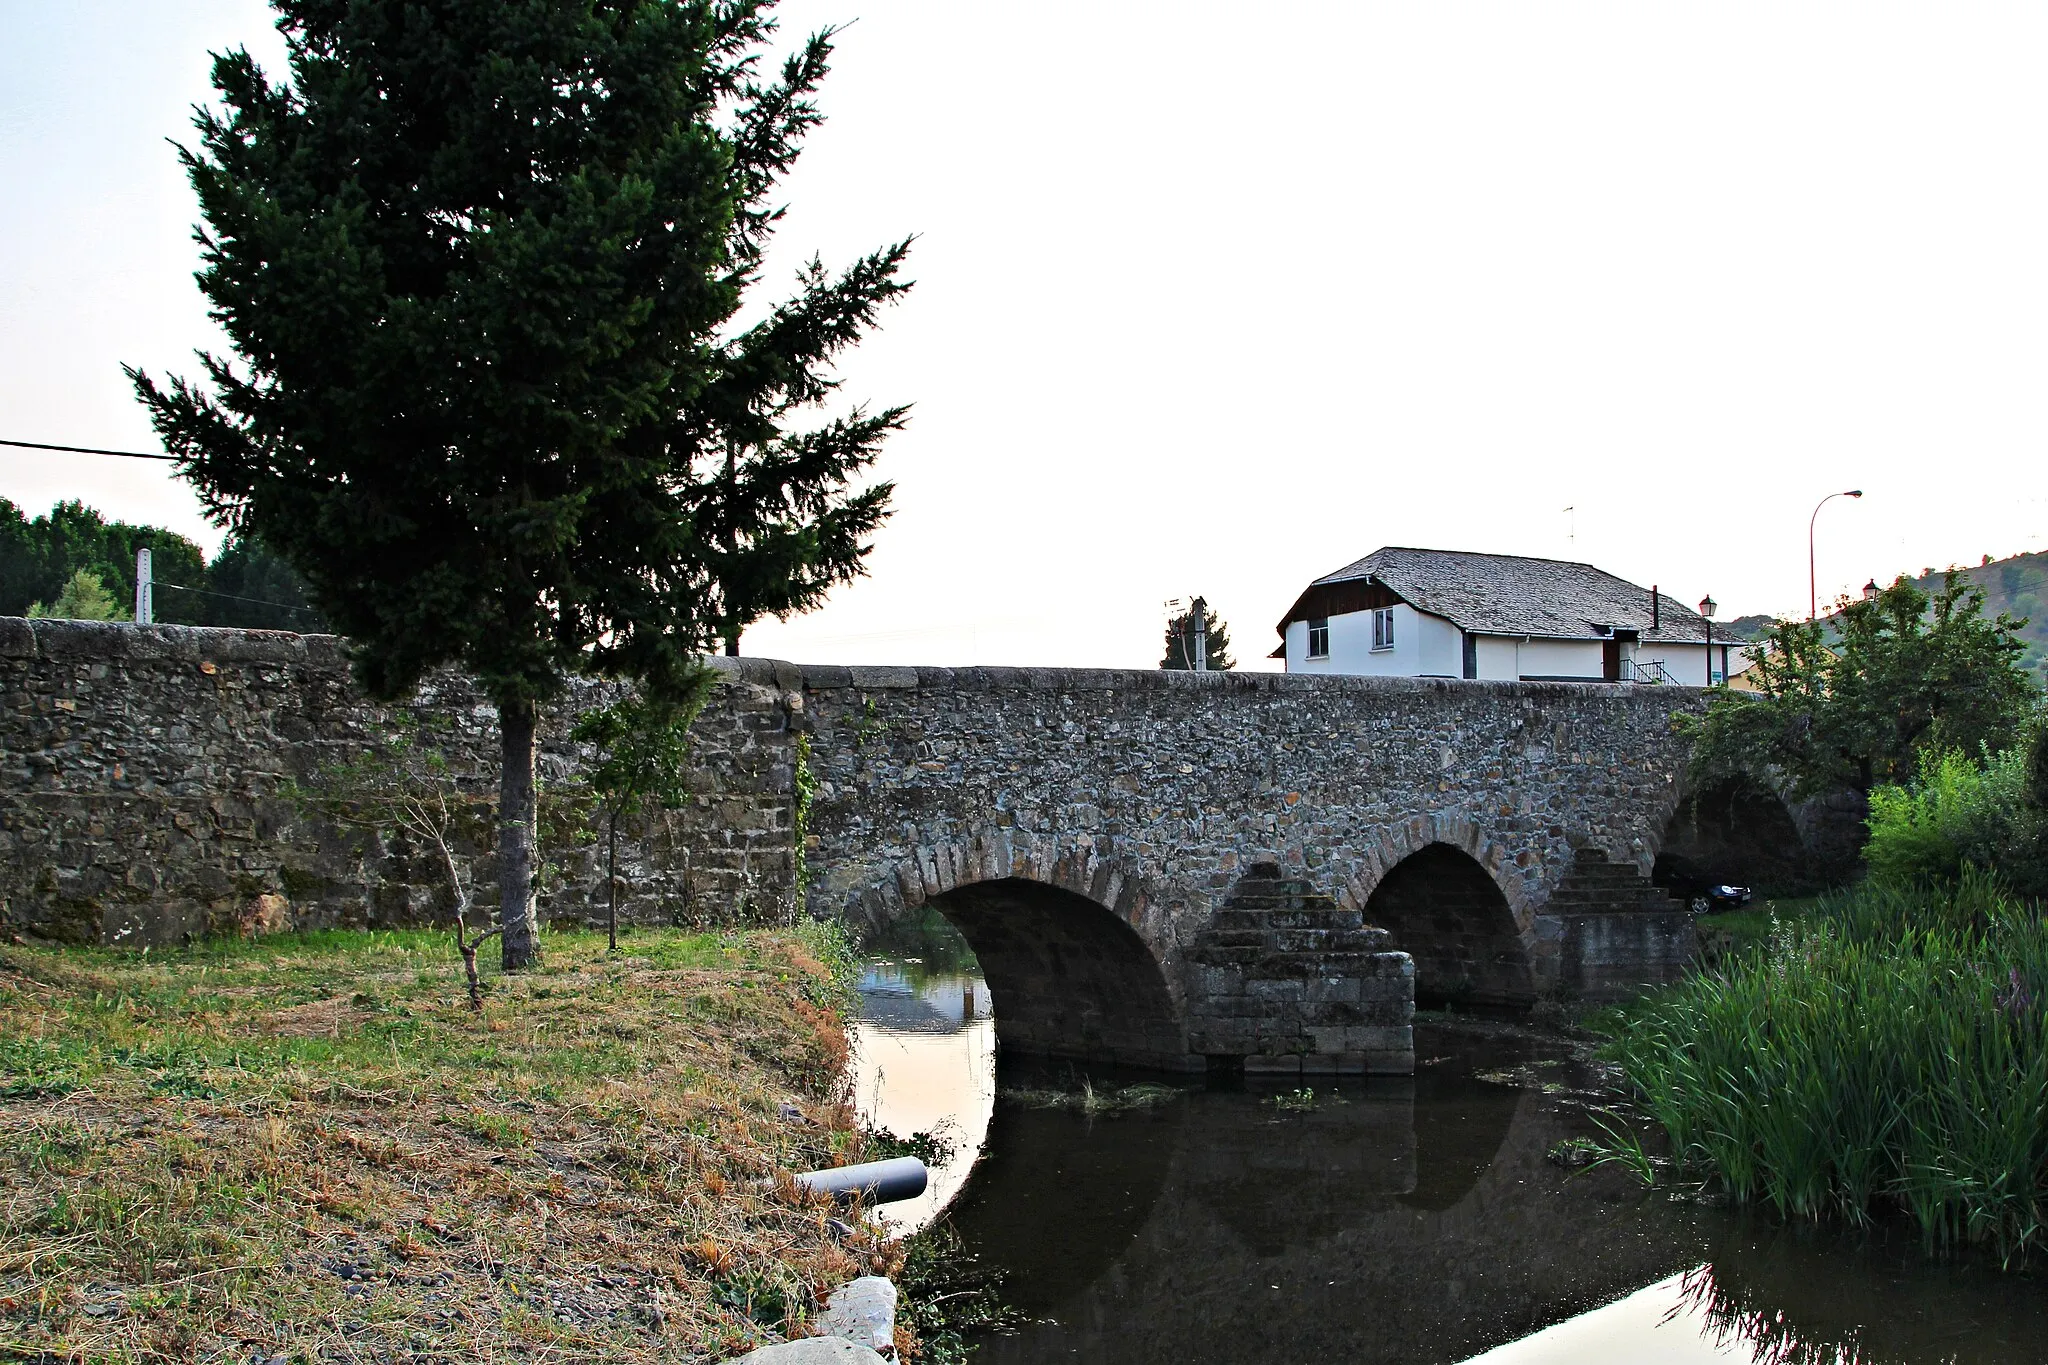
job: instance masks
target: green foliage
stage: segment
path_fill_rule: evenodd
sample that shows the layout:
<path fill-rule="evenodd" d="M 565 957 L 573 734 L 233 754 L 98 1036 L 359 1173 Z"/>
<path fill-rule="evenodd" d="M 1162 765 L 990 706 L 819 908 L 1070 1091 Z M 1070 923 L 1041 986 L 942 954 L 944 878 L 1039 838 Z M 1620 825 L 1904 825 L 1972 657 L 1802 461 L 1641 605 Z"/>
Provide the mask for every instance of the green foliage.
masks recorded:
<path fill-rule="evenodd" d="M 1952 574 L 1932 598 L 1903 578 L 1871 598 L 1845 601 L 1829 623 L 1778 622 L 1750 673 L 1757 692 L 1716 692 L 1704 716 L 1683 718 L 1694 739 L 1693 776 L 1700 785 L 1774 769 L 1788 774 L 1800 796 L 1845 786 L 1865 791 L 1880 783 L 1903 783 L 1919 771 L 1922 754 L 1956 748 L 1969 752 L 2008 747 L 2025 723 L 2038 695 L 2018 662 L 2024 647 L 2015 635 L 2021 623 L 2007 616 L 1983 617 L 1984 593 Z"/>
<path fill-rule="evenodd" d="M 124 616 L 72 616 L 76 619 L 125 619 L 126 604 L 133 602 L 137 550 L 151 548 L 157 580 L 205 586 L 205 571 L 201 549 L 191 541 L 161 528 L 106 521 L 98 512 L 77 501 L 58 502 L 47 514 L 30 519 L 14 503 L 0 498 L 0 615 L 25 615 L 34 602 L 48 604 L 47 615 L 61 615 L 54 602 L 82 571 L 95 576 L 106 595 L 123 610 Z M 156 599 L 158 619 L 181 624 L 203 624 L 199 599 L 161 592 Z"/>
<path fill-rule="evenodd" d="M 2037 685 L 2048 685 L 2048 551 L 1995 560 L 1985 555 L 1981 564 L 1949 571 L 1985 592 L 1987 614 L 2007 614 L 2023 622 L 2017 633 L 2025 647 L 2020 666 L 2035 677 Z M 1913 580 L 1916 587 L 1930 594 L 1939 590 L 1944 574 L 1928 573 Z"/>
<path fill-rule="evenodd" d="M 584 771 L 584 779 L 606 811 L 608 936 L 616 948 L 618 888 L 616 857 L 619 820 L 639 815 L 650 804 L 663 809 L 680 805 L 686 797 L 690 726 L 705 704 L 717 675 L 701 663 L 693 665 L 671 691 L 639 693 L 583 714 L 571 729 L 571 739 L 596 747 L 597 759 Z"/>
<path fill-rule="evenodd" d="M 1165 629 L 1162 658 L 1158 667 L 1164 670 L 1190 670 L 1194 669 L 1193 648 L 1193 611 L 1191 607 L 1170 619 Z M 1206 633 L 1206 660 L 1208 669 L 1219 671 L 1232 670 L 1236 665 L 1229 652 L 1230 645 L 1227 626 L 1205 602 L 1203 609 L 1203 622 Z"/>
<path fill-rule="evenodd" d="M 970 944 L 959 930 L 938 907 L 928 902 L 891 921 L 862 942 L 862 951 L 866 956 L 890 959 L 919 988 L 934 978 L 957 975 L 979 975 L 981 969 Z"/>
<path fill-rule="evenodd" d="M 1959 750 L 1923 752 L 1919 774 L 1907 785 L 1881 785 L 1870 792 L 1869 837 L 1863 852 L 1872 880 L 1902 888 L 1953 885 L 1967 868 L 1998 877 L 2022 893 L 2048 893 L 2048 825 L 2043 808 L 2030 799 L 2028 777 L 2039 748 L 2030 734 L 2029 743 L 1974 761 Z"/>
<path fill-rule="evenodd" d="M 585 766 L 582 776 L 606 810 L 616 818 L 631 818 L 649 806 L 674 807 L 686 798 L 690 726 L 706 702 L 717 676 L 710 668 L 699 665 L 688 673 L 678 696 L 635 694 L 581 715 L 571 729 L 571 738 L 597 749 L 596 761 Z"/>
<path fill-rule="evenodd" d="M 950 1222 L 943 1220 L 907 1239 L 904 1264 L 895 1277 L 901 1296 L 898 1316 L 913 1328 L 921 1344 L 920 1358 L 934 1365 L 963 1365 L 973 1354 L 972 1336 L 1016 1331 L 1026 1319 L 1005 1300 L 1003 1290 L 1004 1272 L 969 1252 L 963 1239 Z"/>
<path fill-rule="evenodd" d="M 903 1157 L 915 1157 L 930 1167 L 936 1168 L 951 1160 L 963 1144 L 956 1138 L 948 1136 L 951 1126 L 944 1123 L 937 1129 L 919 1132 L 904 1137 L 884 1128 L 870 1129 L 864 1136 L 863 1143 L 868 1160 L 882 1160 Z"/>
<path fill-rule="evenodd" d="M 207 565 L 197 544 L 161 528 L 108 521 L 81 502 L 61 502 L 44 516 L 28 519 L 15 504 L 0 498 L 0 614 L 35 614 L 29 609 L 38 602 L 52 604 L 41 614 L 79 619 L 128 619 L 127 604 L 133 602 L 135 551 L 146 546 L 152 550 L 155 618 L 165 623 L 311 631 L 325 630 L 324 622 L 307 603 L 303 584 L 290 566 L 253 539 L 235 538 Z M 84 616 L 62 612 L 52 600 L 82 573 L 94 575 L 120 615 Z"/>
<path fill-rule="evenodd" d="M 902 292 L 907 240 L 867 255 L 836 277 L 813 259 L 787 300 L 740 319 L 776 222 L 781 181 L 820 116 L 812 98 L 829 68 L 830 32 L 813 35 L 769 78 L 760 70 L 773 0 L 666 0 L 517 4 L 494 0 L 276 0 L 290 80 L 273 80 L 243 50 L 217 57 L 212 76 L 222 104 L 198 114 L 199 147 L 180 151 L 203 214 L 201 287 L 235 354 L 203 357 L 204 383 L 129 373 L 167 447 L 218 523 L 260 538 L 302 573 L 315 606 L 350 643 L 357 677 L 373 695 L 396 698 L 444 663 L 466 668 L 500 709 L 500 878 L 504 965 L 530 967 L 538 944 L 533 904 L 535 708 L 576 674 L 634 679 L 659 692 L 678 688 L 701 654 L 760 614 L 805 610 L 860 572 L 891 495 L 887 483 L 849 492 L 906 411 L 819 413 L 835 392 L 834 363 Z"/>
<path fill-rule="evenodd" d="M 1334 1092 L 1322 1097 L 1311 1087 L 1302 1087 L 1292 1091 L 1279 1093 L 1267 1098 L 1266 1102 L 1284 1111 L 1304 1112 L 1313 1110 L 1326 1103 L 1342 1103 L 1341 1098 Z"/>
<path fill-rule="evenodd" d="M 808 846 L 811 806 L 819 783 L 810 766 L 811 747 L 808 734 L 800 733 L 796 736 L 793 772 L 793 851 L 796 892 L 796 908 L 800 914 L 806 905 L 810 874 L 808 859 Z"/>
<path fill-rule="evenodd" d="M 328 630 L 325 620 L 310 602 L 304 581 L 288 562 L 251 536 L 232 537 L 205 572 L 204 624 L 254 629 L 288 630 L 304 633 L 323 633 Z"/>
<path fill-rule="evenodd" d="M 50 618 L 89 621 L 121 621 L 129 619 L 129 615 L 103 587 L 100 575 L 84 569 L 74 572 L 54 601 L 46 607 L 42 602 L 31 603 L 26 614 L 32 618 Z"/>
<path fill-rule="evenodd" d="M 780 211 L 773 196 L 819 115 L 811 99 L 828 68 L 829 33 L 805 42 L 771 80 L 757 69 L 773 30 L 767 0 L 624 0 L 615 4 L 506 5 L 497 0 L 277 0 L 291 80 L 273 80 L 243 51 L 217 57 L 212 76 L 223 103 L 198 115 L 199 145 L 181 153 L 204 215 L 202 286 L 235 352 L 204 358 L 205 384 L 133 377 L 161 435 L 217 520 L 260 537 L 300 571 L 320 612 L 352 642 L 361 679 L 378 695 L 397 696 L 442 662 L 465 665 L 502 705 L 547 698 L 574 672 L 670 680 L 748 612 L 800 610 L 855 574 L 886 511 L 888 486 L 843 493 L 904 414 L 855 412 L 803 429 L 794 424 L 833 394 L 830 365 L 900 292 L 905 243 L 869 255 L 836 277 L 814 262 L 791 297 L 746 326 L 735 322 Z"/>
<path fill-rule="evenodd" d="M 1623 1015 L 1611 1047 L 1641 1108 L 1663 1128 L 1680 1171 L 1717 1179 L 1738 1202 L 1764 1203 L 1782 1216 L 1867 1223 L 1880 1209 L 1900 1208 L 1916 1221 L 1931 1248 L 1986 1244 L 2010 1263 L 2041 1247 L 2048 1230 L 2048 926 L 2036 907 L 2012 900 L 1971 872 L 1945 893 L 1870 886 L 1828 901 L 1800 925 L 1783 924 L 1768 945 L 1652 998 Z"/>

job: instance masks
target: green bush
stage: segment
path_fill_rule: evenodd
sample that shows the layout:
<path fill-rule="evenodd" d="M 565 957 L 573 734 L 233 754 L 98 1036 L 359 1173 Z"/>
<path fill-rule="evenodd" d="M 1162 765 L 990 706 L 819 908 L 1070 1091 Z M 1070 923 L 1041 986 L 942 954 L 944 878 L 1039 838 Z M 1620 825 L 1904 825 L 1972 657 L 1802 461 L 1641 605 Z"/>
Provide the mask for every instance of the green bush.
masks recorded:
<path fill-rule="evenodd" d="M 1872 790 L 1864 856 L 1872 880 L 1881 886 L 1900 889 L 1955 886 L 1968 868 L 1993 876 L 2025 894 L 2048 894 L 2048 813 L 2034 788 L 2044 746 L 2038 724 L 2021 744 L 1975 761 L 1958 750 L 1931 751 L 1922 757 L 1917 778 L 1905 785 L 1883 785 Z"/>
<path fill-rule="evenodd" d="M 1968 869 L 1946 893 L 1871 886 L 1825 901 L 1799 926 L 1780 925 L 1768 944 L 1651 999 L 1620 1017 L 1611 1047 L 1641 1107 L 1668 1135 L 1673 1163 L 1687 1173 L 1717 1178 L 1736 1201 L 1766 1204 L 1783 1216 L 1865 1222 L 1884 1209 L 1903 1210 L 1916 1220 L 1931 1248 L 1984 1243 L 2010 1263 L 2039 1248 L 2048 1234 L 2048 931 L 2038 907 L 2014 901 Z"/>

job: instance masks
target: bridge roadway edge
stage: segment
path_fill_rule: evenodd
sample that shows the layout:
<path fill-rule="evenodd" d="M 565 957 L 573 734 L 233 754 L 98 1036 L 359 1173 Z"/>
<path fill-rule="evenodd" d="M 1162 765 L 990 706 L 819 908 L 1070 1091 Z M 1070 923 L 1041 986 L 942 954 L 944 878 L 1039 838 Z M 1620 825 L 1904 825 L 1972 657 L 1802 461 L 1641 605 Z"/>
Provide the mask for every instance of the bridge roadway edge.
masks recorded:
<path fill-rule="evenodd" d="M 1386 875 L 1411 854 L 1440 843 L 1470 858 L 1501 891 L 1537 989 L 1597 993 L 1669 974 L 1691 944 L 1660 917 L 1551 915 L 1547 901 L 1581 849 L 1647 873 L 1679 793 L 1683 751 L 1670 716 L 1700 701 L 1697 691 L 1622 686 L 1082 669 L 819 666 L 746 658 L 714 661 L 725 681 L 697 727 L 691 803 L 636 826 L 623 857 L 629 921 L 694 922 L 735 903 L 767 919 L 793 905 L 796 738 L 806 735 L 817 789 L 809 816 L 810 911 L 870 923 L 987 882 L 1035 882 L 1107 908 L 1152 952 L 1176 1009 L 1185 1006 L 1185 951 L 1248 866 L 1269 861 L 1351 910 L 1365 910 Z M 490 710 L 459 675 L 436 673 L 408 704 L 371 703 L 350 684 L 343 641 L 289 633 L 0 619 L 0 927 L 63 938 L 158 943 L 226 928 L 412 923 L 434 918 L 442 898 L 417 850 L 311 821 L 286 797 L 287 785 L 414 715 L 479 794 L 489 791 L 495 753 Z M 550 919 L 589 922 L 604 899 L 593 845 L 563 850 L 560 879 L 541 898 Z M 562 791 L 583 757 L 565 738 L 566 713 L 606 689 L 580 683 L 544 726 L 543 774 Z M 488 895 L 493 859 L 481 846 L 469 862 Z"/>

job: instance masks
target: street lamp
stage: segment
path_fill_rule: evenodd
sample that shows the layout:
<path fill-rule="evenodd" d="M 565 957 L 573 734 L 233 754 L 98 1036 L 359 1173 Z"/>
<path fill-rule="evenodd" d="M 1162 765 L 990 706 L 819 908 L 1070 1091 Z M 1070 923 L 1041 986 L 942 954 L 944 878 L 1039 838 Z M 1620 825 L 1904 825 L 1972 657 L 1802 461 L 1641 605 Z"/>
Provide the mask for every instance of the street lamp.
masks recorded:
<path fill-rule="evenodd" d="M 1859 499 L 1863 496 L 1862 490 L 1858 489 L 1829 494 L 1817 504 L 1810 519 L 1809 530 L 1809 575 L 1810 599 L 1809 622 L 1817 618 L 1817 590 L 1815 570 L 1814 537 L 1814 528 L 1819 510 L 1829 501 L 1836 497 L 1847 497 Z"/>
<path fill-rule="evenodd" d="M 1706 650 L 1706 684 L 1710 689 L 1713 684 L 1714 676 L 1712 648 L 1712 618 L 1718 606 L 1709 593 L 1699 604 L 1699 609 L 1705 622 Z"/>

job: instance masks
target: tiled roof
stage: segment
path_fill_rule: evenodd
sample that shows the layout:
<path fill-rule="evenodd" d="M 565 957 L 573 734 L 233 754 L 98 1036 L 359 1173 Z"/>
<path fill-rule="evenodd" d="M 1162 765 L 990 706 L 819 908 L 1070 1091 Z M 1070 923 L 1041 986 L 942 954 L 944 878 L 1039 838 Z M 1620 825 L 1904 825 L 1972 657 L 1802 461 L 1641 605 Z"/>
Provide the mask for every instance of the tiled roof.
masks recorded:
<path fill-rule="evenodd" d="M 1704 639 L 1705 620 L 1698 612 L 1663 594 L 1653 631 L 1651 591 L 1584 563 L 1494 554 L 1386 547 L 1315 581 L 1314 586 L 1373 579 L 1418 609 L 1448 619 L 1467 632 L 1504 635 L 1597 639 L 1605 633 L 1594 627 L 1635 629 L 1645 641 L 1688 642 Z M 1715 639 L 1734 639 L 1717 627 Z"/>

